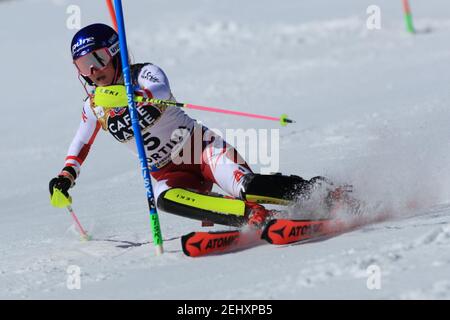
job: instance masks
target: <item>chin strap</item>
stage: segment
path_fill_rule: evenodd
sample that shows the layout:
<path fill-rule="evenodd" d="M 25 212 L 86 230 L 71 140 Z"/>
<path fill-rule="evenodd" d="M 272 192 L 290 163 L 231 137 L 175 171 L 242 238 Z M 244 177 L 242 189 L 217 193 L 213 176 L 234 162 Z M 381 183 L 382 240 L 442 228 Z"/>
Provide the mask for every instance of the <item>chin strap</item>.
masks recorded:
<path fill-rule="evenodd" d="M 118 83 L 117 82 L 120 78 L 122 74 L 121 69 L 122 69 L 121 65 L 121 61 L 119 56 L 117 54 L 114 58 L 113 63 L 113 65 L 115 69 L 115 74 L 111 84 L 109 85 L 113 85 Z"/>
<path fill-rule="evenodd" d="M 90 96 L 90 94 L 87 88 L 86 89 L 87 85 L 94 86 L 94 84 L 89 78 L 84 76 L 79 73 L 78 74 L 78 78 L 84 89 L 87 95 Z M 84 80 L 84 82 L 82 81 Z M 83 77 L 83 80 L 82 79 Z"/>

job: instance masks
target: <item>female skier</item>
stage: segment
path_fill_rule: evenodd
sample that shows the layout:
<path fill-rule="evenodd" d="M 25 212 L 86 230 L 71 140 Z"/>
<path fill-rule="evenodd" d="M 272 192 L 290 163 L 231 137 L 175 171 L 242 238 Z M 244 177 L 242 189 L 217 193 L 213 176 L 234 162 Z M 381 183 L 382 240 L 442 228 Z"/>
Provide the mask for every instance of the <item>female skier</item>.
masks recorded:
<path fill-rule="evenodd" d="M 234 148 L 225 142 L 222 138 L 198 123 L 187 115 L 179 107 L 143 104 L 137 107 L 148 162 L 150 166 L 159 170 L 150 173 L 155 181 L 153 185 L 157 207 L 163 211 L 198 220 L 227 225 L 241 226 L 247 223 L 252 226 L 261 227 L 270 217 L 270 212 L 259 203 L 286 204 L 308 196 L 317 185 L 324 185 L 325 178 L 317 177 L 310 180 L 305 180 L 297 176 L 255 174 Z M 128 108 L 107 109 L 93 104 L 94 88 L 123 83 L 118 34 L 110 27 L 104 24 L 96 23 L 85 27 L 76 33 L 71 43 L 71 54 L 80 79 L 84 86 L 88 95 L 83 106 L 81 121 L 77 132 L 70 145 L 63 169 L 49 184 L 51 197 L 55 189 L 59 190 L 68 198 L 68 190 L 73 187 L 98 132 L 101 129 L 112 135 L 115 139 L 135 152 L 135 142 Z M 133 64 L 131 70 L 133 84 L 141 88 L 135 93 L 144 97 L 168 100 L 175 100 L 166 75 L 161 68 L 151 63 Z M 211 193 L 213 184 L 217 184 L 229 197 Z M 327 189 L 332 185 L 326 182 Z"/>

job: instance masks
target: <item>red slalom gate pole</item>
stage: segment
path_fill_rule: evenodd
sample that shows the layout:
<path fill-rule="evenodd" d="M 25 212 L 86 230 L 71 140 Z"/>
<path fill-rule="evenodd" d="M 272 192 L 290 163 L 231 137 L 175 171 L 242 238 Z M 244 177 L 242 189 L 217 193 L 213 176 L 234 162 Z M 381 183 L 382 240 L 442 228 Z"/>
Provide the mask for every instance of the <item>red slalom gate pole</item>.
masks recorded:
<path fill-rule="evenodd" d="M 409 0 L 401 0 L 403 1 L 403 5 L 405 20 L 406 25 L 407 29 L 408 32 L 413 34 L 415 33 L 415 29 L 413 23 L 412 14 L 411 9 L 409 4 Z"/>
<path fill-rule="evenodd" d="M 118 29 L 116 17 L 114 7 L 112 1 L 113 0 L 106 0 L 106 3 L 108 8 L 109 14 L 110 14 L 114 29 L 117 31 L 118 31 Z"/>

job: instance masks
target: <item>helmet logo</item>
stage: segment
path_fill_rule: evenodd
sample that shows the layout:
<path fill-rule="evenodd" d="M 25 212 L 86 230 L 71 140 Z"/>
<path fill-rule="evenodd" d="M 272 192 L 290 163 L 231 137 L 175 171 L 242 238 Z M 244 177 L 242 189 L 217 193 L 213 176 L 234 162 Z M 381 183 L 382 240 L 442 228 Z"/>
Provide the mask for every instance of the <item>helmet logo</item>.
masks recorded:
<path fill-rule="evenodd" d="M 117 41 L 117 43 L 108 48 L 109 52 L 112 55 L 110 56 L 115 56 L 115 55 L 119 50 L 119 44 Z"/>
<path fill-rule="evenodd" d="M 78 50 L 80 46 L 84 47 L 86 46 L 93 45 L 95 40 L 94 37 L 88 37 L 90 38 L 80 39 L 72 46 L 72 54 L 74 54 L 76 50 Z"/>
<path fill-rule="evenodd" d="M 117 34 L 113 34 L 111 38 L 108 40 L 109 44 L 112 44 L 117 41 L 118 34 L 117 36 Z"/>

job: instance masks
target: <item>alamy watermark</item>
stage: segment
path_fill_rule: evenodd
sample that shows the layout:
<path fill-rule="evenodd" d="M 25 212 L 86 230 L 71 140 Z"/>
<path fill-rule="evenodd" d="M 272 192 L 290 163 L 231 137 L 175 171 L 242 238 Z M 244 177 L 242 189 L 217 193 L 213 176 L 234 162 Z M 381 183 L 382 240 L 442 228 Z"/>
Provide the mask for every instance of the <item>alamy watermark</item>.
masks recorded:
<path fill-rule="evenodd" d="M 366 26 L 368 30 L 380 30 L 381 28 L 381 9 L 379 6 L 375 5 L 371 5 L 367 8 L 366 13 L 369 15 L 366 21 Z"/>
<path fill-rule="evenodd" d="M 368 277 L 366 283 L 367 288 L 370 290 L 380 290 L 381 288 L 381 270 L 380 266 L 373 264 L 375 265 L 370 265 L 366 270 Z"/>
<path fill-rule="evenodd" d="M 69 16 L 66 20 L 66 26 L 69 30 L 73 30 L 74 29 L 79 30 L 81 27 L 81 8 L 77 5 L 70 5 L 66 8 L 66 12 Z"/>
<path fill-rule="evenodd" d="M 75 265 L 69 265 L 66 270 L 67 276 L 66 283 L 67 289 L 72 290 L 80 290 L 81 288 L 81 269 L 79 266 Z"/>
<path fill-rule="evenodd" d="M 165 144 L 156 137 L 146 133 L 143 134 L 143 139 L 147 150 L 148 160 L 151 165 L 157 163 L 164 165 L 164 158 L 176 165 L 187 164 L 205 164 L 215 167 L 233 162 L 242 165 L 260 165 L 260 173 L 267 174 L 279 171 L 280 165 L 280 138 L 279 129 L 226 129 L 223 131 L 216 129 L 207 129 L 197 125 L 194 129 L 190 130 L 181 128 L 174 131 L 169 142 Z M 170 153 L 170 157 L 166 157 L 168 148 L 172 148 Z"/>

